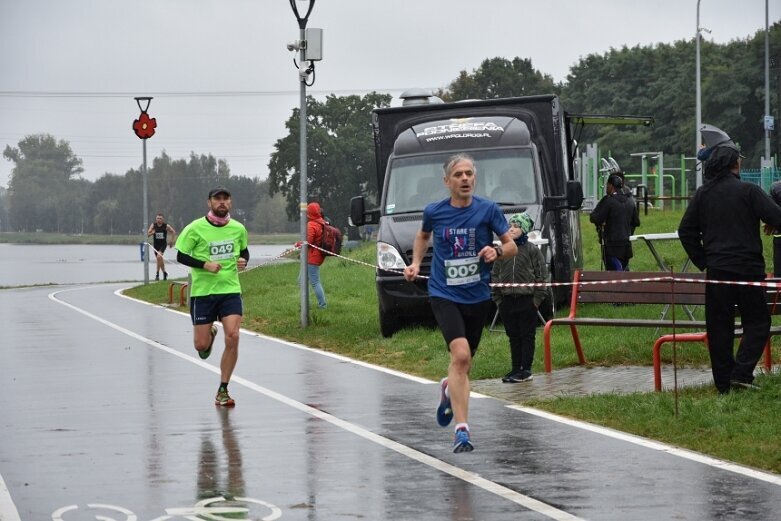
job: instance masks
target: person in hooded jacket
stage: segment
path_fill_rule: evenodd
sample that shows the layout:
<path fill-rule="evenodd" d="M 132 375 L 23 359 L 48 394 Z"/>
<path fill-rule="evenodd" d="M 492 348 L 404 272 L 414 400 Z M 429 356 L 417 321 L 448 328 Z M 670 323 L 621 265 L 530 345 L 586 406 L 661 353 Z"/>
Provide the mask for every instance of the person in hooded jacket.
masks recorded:
<path fill-rule="evenodd" d="M 781 230 L 777 230 L 770 226 L 766 226 L 765 229 L 766 234 L 773 236 L 773 258 L 774 278 L 781 278 Z M 781 207 L 781 181 L 775 181 L 771 186 L 769 194 L 775 203 Z"/>
<path fill-rule="evenodd" d="M 623 189 L 623 181 L 620 175 L 614 173 L 608 177 L 606 185 L 606 194 L 599 202 L 590 215 L 590 221 L 597 226 L 605 269 L 609 271 L 627 271 L 629 262 L 633 254 L 630 237 L 640 224 L 639 214 L 633 198 L 625 193 Z"/>
<path fill-rule="evenodd" d="M 492 288 L 492 298 L 497 305 L 510 344 L 511 360 L 511 369 L 501 380 L 505 383 L 515 383 L 531 381 L 533 377 L 531 370 L 534 357 L 536 329 L 538 314 L 537 310 L 548 294 L 547 286 L 537 286 L 497 287 Z M 492 283 L 546 283 L 547 273 L 544 257 L 538 247 L 527 240 L 534 223 L 530 216 L 524 212 L 510 216 L 509 220 L 510 228 L 509 233 L 519 249 L 513 258 L 496 260 L 492 268 Z"/>
<path fill-rule="evenodd" d="M 327 303 L 323 287 L 320 280 L 320 267 L 323 263 L 326 255 L 323 251 L 317 248 L 311 246 L 308 247 L 307 268 L 307 274 L 309 282 L 317 299 L 318 307 L 322 309 L 327 307 Z M 319 203 L 315 202 L 310 202 L 307 207 L 307 242 L 311 245 L 320 245 L 322 242 L 322 237 L 325 225 L 325 221 Z"/>
<path fill-rule="evenodd" d="M 678 233 L 681 242 L 690 259 L 699 269 L 707 272 L 707 279 L 717 281 L 762 281 L 765 277 L 765 267 L 760 230 L 760 220 L 777 229 L 781 229 L 781 208 L 757 185 L 740 181 L 741 154 L 731 140 L 707 150 L 704 172 L 705 183 L 699 188 L 690 202 L 679 225 Z M 705 292 L 706 325 L 714 383 L 719 393 L 726 394 L 732 389 L 755 388 L 753 372 L 769 336 L 771 322 L 763 287 L 727 284 L 707 284 Z M 734 345 L 735 309 L 737 305 L 744 333 L 737 352 L 733 355 Z"/>

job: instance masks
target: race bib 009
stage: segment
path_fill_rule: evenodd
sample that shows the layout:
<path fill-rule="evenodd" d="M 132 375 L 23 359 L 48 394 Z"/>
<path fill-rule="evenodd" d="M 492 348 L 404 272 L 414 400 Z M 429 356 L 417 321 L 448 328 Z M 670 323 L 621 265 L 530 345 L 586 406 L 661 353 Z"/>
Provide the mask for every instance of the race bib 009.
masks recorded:
<path fill-rule="evenodd" d="M 462 285 L 481 281 L 480 280 L 479 257 L 466 257 L 468 258 L 450 259 L 445 259 L 445 272 L 446 284 L 449 286 Z"/>
<path fill-rule="evenodd" d="M 215 261 L 229 259 L 234 256 L 234 242 L 231 240 L 224 240 L 226 241 L 213 242 L 209 244 L 209 251 L 210 253 L 209 257 L 211 261 Z"/>

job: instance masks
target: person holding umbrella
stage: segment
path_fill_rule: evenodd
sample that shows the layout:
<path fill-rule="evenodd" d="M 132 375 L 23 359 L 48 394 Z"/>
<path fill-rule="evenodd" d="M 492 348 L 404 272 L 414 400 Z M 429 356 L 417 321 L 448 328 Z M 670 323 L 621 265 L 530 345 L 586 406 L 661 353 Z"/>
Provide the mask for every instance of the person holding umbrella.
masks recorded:
<path fill-rule="evenodd" d="M 703 124 L 702 135 L 706 145 L 698 154 L 698 159 L 704 162 L 704 184 L 699 188 L 690 202 L 679 225 L 678 234 L 683 247 L 694 265 L 706 272 L 708 281 L 723 281 L 728 283 L 707 283 L 705 291 L 705 305 L 706 325 L 714 384 L 720 394 L 725 394 L 734 389 L 755 389 L 753 372 L 768 339 L 771 322 L 765 299 L 765 288 L 753 285 L 729 284 L 735 281 L 762 281 L 765 277 L 765 267 L 760 230 L 760 220 L 777 229 L 781 229 L 781 208 L 757 185 L 740 181 L 740 170 L 743 157 L 738 147 L 727 134 L 717 127 Z M 744 334 L 735 355 L 734 351 L 735 307 L 739 310 Z"/>

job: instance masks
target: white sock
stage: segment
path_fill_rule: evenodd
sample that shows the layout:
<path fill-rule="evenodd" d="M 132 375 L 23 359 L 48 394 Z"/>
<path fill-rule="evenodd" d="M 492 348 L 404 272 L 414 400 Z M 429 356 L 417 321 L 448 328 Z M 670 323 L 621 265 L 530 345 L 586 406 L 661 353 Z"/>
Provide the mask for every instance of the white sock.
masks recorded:
<path fill-rule="evenodd" d="M 469 428 L 467 423 L 458 423 L 457 425 L 456 423 L 455 430 L 456 432 L 461 429 L 465 429 L 468 433 L 469 432 Z"/>

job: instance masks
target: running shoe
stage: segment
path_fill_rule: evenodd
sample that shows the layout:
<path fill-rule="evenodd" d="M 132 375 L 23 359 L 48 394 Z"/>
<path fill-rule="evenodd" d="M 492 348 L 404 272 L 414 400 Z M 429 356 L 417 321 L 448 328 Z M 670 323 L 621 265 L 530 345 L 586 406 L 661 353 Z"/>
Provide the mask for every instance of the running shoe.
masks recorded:
<path fill-rule="evenodd" d="M 730 380 L 730 387 L 734 390 L 752 390 L 756 391 L 761 389 L 759 386 L 751 382 L 747 382 L 738 380 Z"/>
<path fill-rule="evenodd" d="M 215 405 L 227 407 L 231 407 L 235 406 L 235 402 L 229 395 L 227 389 L 219 389 L 216 395 L 215 400 Z"/>
<path fill-rule="evenodd" d="M 202 351 L 198 351 L 199 357 L 205 360 L 210 356 L 212 349 L 213 344 L 218 331 L 216 326 L 212 325 L 210 330 L 211 340 L 207 349 Z"/>
<path fill-rule="evenodd" d="M 160 280 L 159 277 L 159 273 L 156 273 L 155 280 L 155 281 L 159 281 Z"/>
<path fill-rule="evenodd" d="M 501 381 L 504 383 L 509 383 L 511 382 L 510 378 L 517 373 L 515 370 L 512 370 L 502 377 Z"/>
<path fill-rule="evenodd" d="M 531 372 L 527 370 L 522 370 L 509 376 L 505 379 L 503 379 L 504 382 L 509 383 L 517 383 L 528 382 L 532 380 L 533 376 Z"/>
<path fill-rule="evenodd" d="M 455 432 L 455 436 L 453 448 L 453 452 L 456 453 L 470 452 L 474 450 L 474 447 L 470 439 L 470 435 L 468 429 L 462 428 Z"/>
<path fill-rule="evenodd" d="M 437 421 L 440 426 L 445 427 L 452 421 L 453 413 L 451 406 L 451 402 L 449 398 L 446 394 L 446 391 L 448 383 L 447 376 L 440 381 L 440 401 L 437 410 Z"/>
<path fill-rule="evenodd" d="M 163 279 L 163 280 L 167 280 L 168 276 L 168 274 L 165 270 L 163 273 L 164 278 Z"/>

